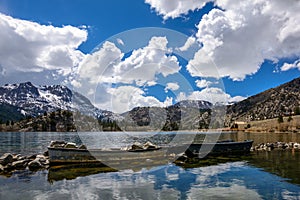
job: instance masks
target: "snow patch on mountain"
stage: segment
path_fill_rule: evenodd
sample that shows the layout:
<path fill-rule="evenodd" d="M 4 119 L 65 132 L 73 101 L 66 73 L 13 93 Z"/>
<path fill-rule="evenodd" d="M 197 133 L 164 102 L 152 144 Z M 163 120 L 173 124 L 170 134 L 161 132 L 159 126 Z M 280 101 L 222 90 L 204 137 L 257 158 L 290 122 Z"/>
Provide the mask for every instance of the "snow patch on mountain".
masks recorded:
<path fill-rule="evenodd" d="M 41 115 L 45 112 L 52 112 L 58 110 L 64 110 L 77 111 L 82 112 L 91 116 L 103 119 L 106 118 L 114 119 L 119 117 L 118 116 L 108 111 L 101 110 L 92 105 L 90 101 L 87 98 L 80 94 L 72 91 L 65 86 L 57 85 L 36 86 L 29 82 L 25 83 L 15 84 L 7 84 L 4 86 L 0 87 L 0 103 L 6 103 L 11 105 L 17 107 L 20 113 L 24 115 L 35 116 Z"/>

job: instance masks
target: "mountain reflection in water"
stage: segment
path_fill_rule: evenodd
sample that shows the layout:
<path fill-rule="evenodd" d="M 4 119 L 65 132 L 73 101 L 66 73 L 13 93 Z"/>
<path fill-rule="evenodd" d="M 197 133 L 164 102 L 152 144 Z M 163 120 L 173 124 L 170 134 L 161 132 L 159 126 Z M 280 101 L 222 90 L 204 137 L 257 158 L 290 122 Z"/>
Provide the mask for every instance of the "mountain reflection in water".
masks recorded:
<path fill-rule="evenodd" d="M 288 150 L 284 151 L 280 150 L 273 150 L 275 151 L 267 152 L 269 151 L 263 152 L 256 152 L 254 153 L 247 159 L 249 163 L 250 164 L 263 170 L 279 176 L 287 179 L 287 181 L 296 184 L 300 185 L 300 151 L 296 151 Z"/>

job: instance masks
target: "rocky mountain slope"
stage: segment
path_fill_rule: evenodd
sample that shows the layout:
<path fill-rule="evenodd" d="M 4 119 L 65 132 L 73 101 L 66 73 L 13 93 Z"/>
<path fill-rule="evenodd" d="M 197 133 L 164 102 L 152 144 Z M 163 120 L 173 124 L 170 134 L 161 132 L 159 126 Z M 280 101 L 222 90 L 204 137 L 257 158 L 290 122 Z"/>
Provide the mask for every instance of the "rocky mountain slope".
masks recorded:
<path fill-rule="evenodd" d="M 227 106 L 227 112 L 226 116 L 222 113 L 223 107 L 219 108 L 206 101 L 196 101 L 186 100 L 165 108 L 153 107 L 137 107 L 128 112 L 124 113 L 120 116 L 111 112 L 98 109 L 85 97 L 79 93 L 73 92 L 65 86 L 56 85 L 48 86 L 34 86 L 31 82 L 17 84 L 7 85 L 0 87 L 0 121 L 9 120 L 16 121 L 23 118 L 42 116 L 43 127 L 37 127 L 37 130 L 55 130 L 48 124 L 49 113 L 63 110 L 72 112 L 72 118 L 81 130 L 90 130 L 99 125 L 104 129 L 111 130 L 132 130 L 136 131 L 163 130 L 167 131 L 178 130 L 204 129 L 209 128 L 230 127 L 236 121 L 242 121 L 247 122 L 275 118 L 282 116 L 296 115 L 300 114 L 300 77 L 278 87 L 270 89 L 232 105 Z M 68 124 L 63 127 L 67 130 L 73 130 L 74 126 L 70 123 L 71 117 L 68 113 L 68 119 L 64 117 L 64 121 Z M 56 124 L 59 130 L 60 114 L 56 114 L 56 117 L 52 116 L 52 122 L 56 120 Z M 215 118 L 211 120 L 212 116 L 220 116 L 220 120 Z M 33 128 L 25 124 L 20 127 L 27 128 Z M 223 123 L 222 116 L 226 117 L 224 125 Z M 212 112 L 220 112 L 218 114 Z"/>
<path fill-rule="evenodd" d="M 139 107 L 135 108 L 130 111 L 121 115 L 125 118 L 123 120 L 118 122 L 118 124 L 122 130 L 163 130 L 167 131 L 178 130 L 187 130 L 203 128 L 208 128 L 210 121 L 210 111 L 213 105 L 206 101 L 199 101 L 185 100 L 165 108 L 153 107 Z"/>
<path fill-rule="evenodd" d="M 81 111 L 80 112 L 90 116 L 94 116 L 101 119 L 112 117 L 115 115 L 112 112 L 101 110 L 92 105 L 92 104 L 87 98 L 80 94 L 72 91 L 68 88 L 64 86 L 59 85 L 37 86 L 33 85 L 30 81 L 25 83 L 15 84 L 7 84 L 4 86 L 0 87 L 0 105 L 6 105 L 5 109 L 0 109 L 0 114 L 4 114 L 9 112 L 13 112 L 13 113 L 18 116 L 14 119 L 17 120 L 22 116 L 29 116 L 34 117 L 43 115 L 46 112 L 53 112 L 59 110 Z M 7 120 L 13 120 L 12 118 Z"/>
<path fill-rule="evenodd" d="M 227 123 L 235 121 L 252 121 L 268 119 L 276 118 L 280 116 L 286 116 L 290 115 L 299 114 L 294 112 L 299 109 L 300 103 L 300 77 L 289 82 L 263 92 L 248 98 L 240 102 L 234 104 L 228 107 L 227 114 Z"/>
<path fill-rule="evenodd" d="M 280 116 L 285 116 L 300 115 L 300 77 L 289 82 L 250 97 L 242 101 L 227 106 L 226 113 L 222 116 L 224 107 L 213 106 L 211 103 L 204 101 L 183 101 L 166 108 L 155 108 L 143 107 L 135 108 L 124 115 L 127 122 L 131 120 L 131 126 L 142 126 L 151 128 L 160 127 L 164 130 L 180 130 L 203 129 L 208 128 L 231 127 L 237 121 L 241 121 L 246 123 L 245 126 L 250 122 L 268 119 L 276 119 Z M 216 116 L 220 118 L 211 120 L 212 116 Z M 130 125 L 126 127 L 130 130 Z M 218 112 L 214 114 L 210 112 Z"/>

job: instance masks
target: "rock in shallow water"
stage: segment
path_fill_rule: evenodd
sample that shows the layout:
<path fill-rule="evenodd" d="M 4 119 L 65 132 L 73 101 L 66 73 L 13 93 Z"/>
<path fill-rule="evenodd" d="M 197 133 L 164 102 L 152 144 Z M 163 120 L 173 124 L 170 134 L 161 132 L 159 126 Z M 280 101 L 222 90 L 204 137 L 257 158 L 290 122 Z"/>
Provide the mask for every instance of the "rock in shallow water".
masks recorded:
<path fill-rule="evenodd" d="M 9 153 L 7 153 L 3 154 L 0 158 L 0 164 L 4 166 L 12 162 L 13 162 L 13 155 Z"/>
<path fill-rule="evenodd" d="M 30 160 L 25 159 L 27 160 L 22 160 L 16 161 L 12 163 L 12 168 L 17 169 L 25 169 L 26 168 L 28 163 Z"/>
<path fill-rule="evenodd" d="M 44 155 L 37 155 L 23 156 L 19 154 L 17 154 L 5 153 L 4 155 L 0 157 L 0 175 L 8 175 L 12 174 L 12 172 L 19 170 L 25 170 L 28 166 L 28 169 L 32 171 L 36 171 L 48 168 L 50 163 L 49 161 L 49 157 Z"/>
<path fill-rule="evenodd" d="M 43 166 L 40 162 L 38 158 L 36 158 L 36 159 L 30 162 L 29 162 L 28 166 L 29 170 L 34 171 L 36 171 L 42 168 L 43 168 Z"/>

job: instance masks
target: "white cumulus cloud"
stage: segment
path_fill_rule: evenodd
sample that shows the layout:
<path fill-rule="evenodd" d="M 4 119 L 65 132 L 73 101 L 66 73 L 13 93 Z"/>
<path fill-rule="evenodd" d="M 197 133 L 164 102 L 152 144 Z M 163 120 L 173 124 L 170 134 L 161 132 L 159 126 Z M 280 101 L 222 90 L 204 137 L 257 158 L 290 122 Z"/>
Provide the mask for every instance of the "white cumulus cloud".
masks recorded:
<path fill-rule="evenodd" d="M 300 47 L 299 43 L 300 39 L 300 1 L 290 0 L 285 1 L 277 0 L 258 0 L 254 1 L 248 0 L 242 0 L 237 2 L 233 2 L 226 0 L 214 0 L 215 5 L 222 9 L 215 8 L 203 17 L 197 26 L 198 30 L 196 37 L 198 41 L 203 44 L 203 48 L 198 51 L 190 61 L 187 68 L 192 76 L 207 77 L 229 77 L 234 80 L 242 80 L 248 75 L 255 74 L 265 60 L 271 60 L 276 63 L 279 59 L 289 57 L 299 57 L 300 51 Z M 179 17 L 186 14 L 190 11 L 202 8 L 206 1 L 190 1 L 154 0 L 146 0 L 157 13 L 163 16 L 164 19 Z M 291 68 L 295 68 L 295 65 L 291 66 L 285 65 L 282 69 L 286 70 Z M 188 47 L 188 43 L 183 48 Z"/>
<path fill-rule="evenodd" d="M 153 9 L 160 15 L 162 15 L 165 20 L 169 18 L 174 18 L 172 19 L 179 17 L 183 14 L 188 14 L 189 11 L 193 11 L 202 8 L 209 1 L 205 0 L 145 0 L 146 3 L 150 4 L 152 9 Z"/>
<path fill-rule="evenodd" d="M 165 102 L 160 102 L 156 97 L 152 96 L 146 96 L 144 91 L 139 88 L 131 86 L 121 86 L 117 88 L 110 88 L 109 87 L 108 92 L 111 96 L 111 109 L 112 111 L 117 113 L 121 113 L 125 111 L 128 111 L 136 107 L 148 107 L 146 106 L 155 107 L 163 107 L 168 106 L 172 104 L 172 99 L 168 98 L 166 98 Z"/>
<path fill-rule="evenodd" d="M 110 82 L 111 79 L 113 79 L 113 66 L 120 63 L 122 58 L 124 55 L 119 48 L 117 48 L 115 44 L 111 42 L 107 41 L 102 44 L 102 46 L 99 50 L 94 52 L 94 53 L 86 55 L 85 59 L 80 63 L 78 73 L 78 78 L 80 78 L 80 82 L 88 83 L 92 84 L 96 84 L 100 81 L 101 82 Z"/>
<path fill-rule="evenodd" d="M 165 92 L 168 92 L 168 90 L 175 91 L 179 89 L 181 87 L 177 84 L 179 83 L 175 83 L 171 82 L 169 84 L 168 82 L 165 88 Z"/>
<path fill-rule="evenodd" d="M 187 100 L 185 99 L 192 100 L 202 100 L 210 102 L 214 104 L 227 104 L 233 102 L 241 101 L 242 100 L 246 98 L 239 96 L 232 97 L 229 93 L 228 95 L 226 92 L 219 88 L 213 87 L 209 88 L 206 88 L 200 91 L 193 91 L 192 93 L 188 94 L 182 93 L 184 92 L 179 93 L 176 100 L 178 101 Z"/>
<path fill-rule="evenodd" d="M 178 50 L 183 51 L 187 51 L 192 45 L 196 43 L 196 38 L 194 37 L 189 37 L 186 42 L 183 46 L 178 48 Z"/>
<path fill-rule="evenodd" d="M 294 68 L 298 68 L 300 71 L 300 60 L 298 60 L 293 63 L 284 63 L 281 68 L 281 71 L 287 71 Z"/>
<path fill-rule="evenodd" d="M 197 87 L 201 88 L 205 88 L 211 85 L 212 83 L 213 85 L 213 82 L 202 79 L 200 80 L 196 80 L 195 82 L 197 86 Z"/>
<path fill-rule="evenodd" d="M 161 102 L 153 96 L 147 96 L 143 90 L 138 87 L 144 86 L 155 86 L 157 83 L 157 76 L 160 75 L 164 78 L 168 76 L 179 72 L 181 68 L 177 57 L 167 54 L 171 51 L 168 47 L 168 41 L 166 37 L 154 37 L 151 38 L 146 46 L 132 51 L 131 55 L 125 58 L 124 58 L 124 53 L 113 43 L 108 41 L 104 42 L 98 50 L 91 54 L 87 55 L 81 64 L 80 64 L 76 75 L 71 82 L 76 89 L 90 99 L 95 99 L 95 103 L 99 108 L 106 109 L 111 109 L 117 112 L 125 112 L 137 106 L 163 106 L 172 103 L 172 99 L 166 99 L 166 102 Z M 175 89 L 180 87 L 174 83 L 169 85 L 170 89 Z M 111 84 L 115 84 L 114 88 Z"/>
<path fill-rule="evenodd" d="M 203 44 L 203 48 L 196 53 L 194 59 L 191 60 L 189 64 L 194 66 L 194 68 L 187 66 L 192 75 L 197 76 L 201 76 L 216 77 L 215 70 L 211 66 L 211 62 L 206 62 L 201 59 L 200 53 L 209 56 L 216 65 L 218 70 L 218 74 L 222 77 L 229 77 L 234 80 L 243 80 L 246 75 L 250 75 L 257 72 L 264 60 L 268 59 L 276 62 L 281 58 L 299 55 L 300 51 L 299 40 L 300 42 L 300 15 L 298 11 L 300 8 L 300 1 L 295 1 L 283 2 L 278 0 L 270 1 L 257 0 L 257 1 L 242 0 L 231 4 L 227 1 L 216 1 L 216 4 L 221 6 L 225 10 L 214 9 L 204 16 L 197 26 L 198 28 L 197 38 L 199 42 Z M 194 70 L 196 68 L 200 73 Z"/>
<path fill-rule="evenodd" d="M 82 52 L 78 50 L 79 45 L 86 41 L 87 37 L 87 31 L 70 25 L 61 27 L 55 27 L 51 25 L 42 25 L 38 23 L 14 18 L 0 13 L 0 65 L 4 73 L 8 75 L 18 72 L 41 72 L 47 70 L 52 70 L 56 71 L 61 75 L 66 75 L 71 72 L 71 68 L 77 65 L 81 61 L 84 56 Z"/>
<path fill-rule="evenodd" d="M 134 50 L 131 55 L 123 60 L 121 59 L 124 55 L 119 48 L 117 48 L 115 44 L 110 42 L 105 42 L 100 49 L 92 54 L 87 56 L 85 60 L 80 65 L 79 76 L 86 78 L 89 82 L 96 83 L 119 83 L 136 84 L 140 86 L 148 84 L 152 85 L 155 83 L 157 74 L 162 74 L 165 78 L 169 75 L 177 73 L 181 68 L 176 56 L 165 55 L 169 52 L 168 46 L 167 48 L 168 41 L 166 37 L 152 37 L 147 46 Z"/>

